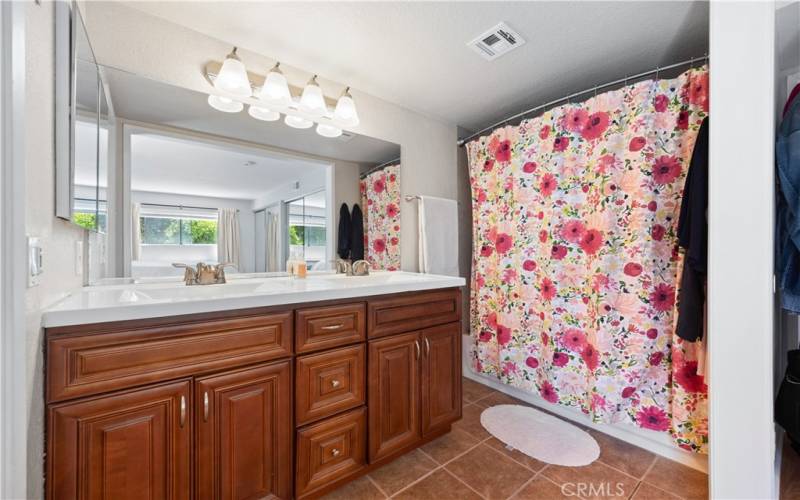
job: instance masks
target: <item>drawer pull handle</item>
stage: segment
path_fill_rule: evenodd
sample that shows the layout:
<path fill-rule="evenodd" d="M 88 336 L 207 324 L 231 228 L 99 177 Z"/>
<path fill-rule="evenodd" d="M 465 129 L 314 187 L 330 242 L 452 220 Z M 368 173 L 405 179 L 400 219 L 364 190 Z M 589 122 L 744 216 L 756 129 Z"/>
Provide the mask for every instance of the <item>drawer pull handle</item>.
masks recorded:
<path fill-rule="evenodd" d="M 185 424 L 186 416 L 186 401 L 185 396 L 182 395 L 180 399 L 180 427 L 183 428 Z"/>
<path fill-rule="evenodd" d="M 206 390 L 203 397 L 204 421 L 205 422 L 209 421 L 208 420 L 209 412 L 209 400 L 208 393 Z"/>
<path fill-rule="evenodd" d="M 339 323 L 334 325 L 330 325 L 322 326 L 321 329 L 324 330 L 337 330 L 345 326 L 343 325 L 345 324 Z"/>
<path fill-rule="evenodd" d="M 339 387 L 340 383 L 340 381 L 335 379 L 331 381 L 331 384 L 334 389 L 335 388 Z"/>
<path fill-rule="evenodd" d="M 425 356 L 428 357 L 429 357 L 430 353 L 430 348 L 429 339 L 427 338 L 424 339 L 425 347 Z"/>
<path fill-rule="evenodd" d="M 337 457 L 340 453 L 340 450 L 335 448 L 331 450 L 333 451 L 331 452 L 333 457 Z"/>
<path fill-rule="evenodd" d="M 420 345 L 418 340 L 415 340 L 415 347 L 416 355 L 416 359 L 419 359 L 420 357 Z"/>

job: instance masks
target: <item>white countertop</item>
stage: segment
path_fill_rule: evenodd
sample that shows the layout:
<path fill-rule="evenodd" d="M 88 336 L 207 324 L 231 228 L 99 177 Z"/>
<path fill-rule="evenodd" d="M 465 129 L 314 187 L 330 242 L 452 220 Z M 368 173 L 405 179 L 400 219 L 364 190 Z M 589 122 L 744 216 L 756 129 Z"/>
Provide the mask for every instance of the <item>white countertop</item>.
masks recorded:
<path fill-rule="evenodd" d="M 176 281 L 129 284 L 119 284 L 85 287 L 69 295 L 43 312 L 42 327 L 50 327 L 173 316 L 178 315 L 351 298 L 464 286 L 465 278 L 403 272 L 374 272 L 369 276 L 349 276 L 330 274 L 309 275 L 305 280 L 286 277 L 239 278 L 229 279 L 227 284 L 188 286 Z"/>

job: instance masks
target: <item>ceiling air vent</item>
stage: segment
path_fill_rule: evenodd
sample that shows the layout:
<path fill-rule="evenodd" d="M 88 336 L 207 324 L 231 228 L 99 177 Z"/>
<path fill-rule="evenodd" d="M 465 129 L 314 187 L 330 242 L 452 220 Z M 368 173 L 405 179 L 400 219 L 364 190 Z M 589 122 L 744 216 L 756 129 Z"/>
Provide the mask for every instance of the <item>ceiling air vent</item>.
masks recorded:
<path fill-rule="evenodd" d="M 471 48 L 485 59 L 491 61 L 524 44 L 525 40 L 516 32 L 503 22 L 502 22 L 482 34 L 467 44 Z"/>

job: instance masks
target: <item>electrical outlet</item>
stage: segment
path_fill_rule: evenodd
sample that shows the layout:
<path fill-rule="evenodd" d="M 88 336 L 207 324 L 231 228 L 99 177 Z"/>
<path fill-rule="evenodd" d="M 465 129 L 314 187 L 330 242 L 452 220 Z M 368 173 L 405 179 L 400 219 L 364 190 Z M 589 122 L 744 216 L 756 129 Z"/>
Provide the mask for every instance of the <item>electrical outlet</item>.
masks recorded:
<path fill-rule="evenodd" d="M 75 256 L 74 271 L 76 276 L 83 276 L 84 258 L 84 248 L 83 241 L 75 241 Z"/>
<path fill-rule="evenodd" d="M 28 287 L 34 287 L 39 285 L 40 281 L 40 277 L 43 272 L 43 252 L 39 238 L 29 236 L 27 237 L 28 259 Z"/>

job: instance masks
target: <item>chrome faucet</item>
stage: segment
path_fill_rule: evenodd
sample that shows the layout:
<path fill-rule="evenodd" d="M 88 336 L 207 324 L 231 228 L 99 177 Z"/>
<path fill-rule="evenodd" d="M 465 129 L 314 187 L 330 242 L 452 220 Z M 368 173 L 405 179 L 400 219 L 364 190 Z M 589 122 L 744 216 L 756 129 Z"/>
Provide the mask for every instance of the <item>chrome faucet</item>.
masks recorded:
<path fill-rule="evenodd" d="M 337 259 L 333 262 L 335 262 L 336 274 L 344 274 L 347 276 L 353 276 L 353 271 L 351 263 L 349 260 L 341 259 Z"/>
<path fill-rule="evenodd" d="M 369 275 L 369 271 L 370 265 L 368 261 L 364 260 L 358 260 L 353 262 L 351 266 L 352 273 L 351 274 L 355 276 L 365 276 Z"/>
<path fill-rule="evenodd" d="M 178 268 L 182 268 L 185 270 L 183 280 L 187 286 L 197 285 L 226 284 L 225 267 L 235 267 L 234 263 L 220 263 L 214 266 L 202 262 L 198 262 L 195 269 L 184 263 L 173 263 L 172 266 Z"/>

